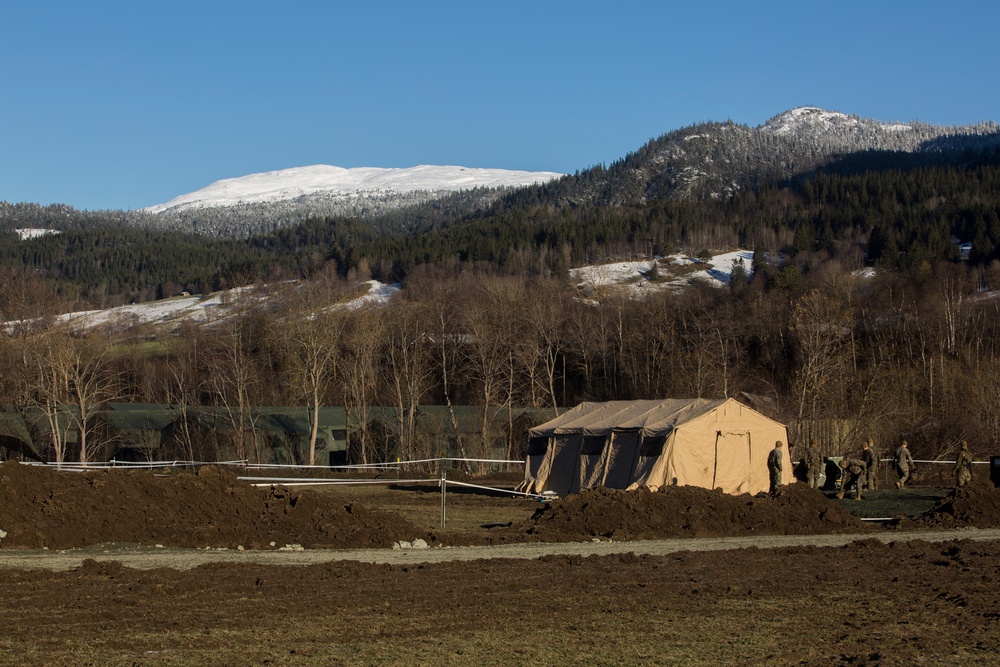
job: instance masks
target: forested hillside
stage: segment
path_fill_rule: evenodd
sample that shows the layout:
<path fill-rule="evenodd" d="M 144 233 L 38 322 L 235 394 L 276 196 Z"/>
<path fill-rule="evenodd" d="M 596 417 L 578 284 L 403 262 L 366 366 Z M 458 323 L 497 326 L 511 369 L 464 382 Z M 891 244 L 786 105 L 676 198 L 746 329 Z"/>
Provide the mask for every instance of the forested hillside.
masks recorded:
<path fill-rule="evenodd" d="M 790 258 L 791 263 L 804 266 L 830 257 L 856 269 L 868 264 L 895 269 L 909 269 L 959 258 L 957 241 L 973 243 L 969 261 L 976 265 L 997 259 L 1000 246 L 1000 158 L 993 152 L 978 155 L 972 164 L 841 173 L 839 168 L 790 182 L 740 192 L 723 199 L 668 199 L 620 205 L 555 205 L 547 202 L 546 187 L 514 194 L 485 211 L 449 219 L 424 213 L 416 229 L 400 230 L 348 218 L 317 218 L 246 240 L 209 239 L 192 234 L 134 229 L 92 213 L 75 219 L 69 212 L 57 227 L 51 215 L 36 217 L 36 225 L 63 229 L 63 233 L 22 241 L 11 232 L 15 226 L 27 226 L 24 216 L 0 221 L 8 231 L 0 242 L 0 264 L 9 267 L 28 266 L 56 284 L 61 292 L 98 306 L 170 296 L 182 290 L 197 293 L 262 281 L 306 277 L 330 262 L 340 275 L 369 275 L 383 281 L 403 281 L 418 265 L 446 263 L 489 267 L 502 274 L 565 276 L 570 266 L 679 251 L 691 254 L 740 246 Z"/>

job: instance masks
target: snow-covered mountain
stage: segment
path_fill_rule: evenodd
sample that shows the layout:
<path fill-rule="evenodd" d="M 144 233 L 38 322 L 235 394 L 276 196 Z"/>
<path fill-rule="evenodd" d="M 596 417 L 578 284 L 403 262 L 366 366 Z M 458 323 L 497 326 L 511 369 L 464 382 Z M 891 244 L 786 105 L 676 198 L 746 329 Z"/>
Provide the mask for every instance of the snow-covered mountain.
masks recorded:
<path fill-rule="evenodd" d="M 873 170 L 974 164 L 1000 151 L 1000 126 L 991 121 L 969 126 L 945 127 L 919 122 L 884 122 L 810 106 L 787 110 L 754 127 L 729 121 L 700 123 L 666 133 L 610 165 L 598 165 L 564 177 L 556 173 L 423 165 L 405 169 L 355 168 L 315 165 L 220 180 L 204 188 L 141 211 L 81 213 L 64 206 L 11 205 L 0 201 L 0 218 L 19 228 L 67 228 L 101 222 L 151 229 L 166 229 L 217 237 L 246 238 L 309 221 L 352 220 L 388 232 L 441 228 L 468 219 L 506 197 L 506 206 L 640 206 L 654 201 L 722 199 L 763 187 L 773 187 L 824 170 L 848 173 Z M 511 189 L 542 183 L 546 186 L 524 193 L 510 193 Z"/>
<path fill-rule="evenodd" d="M 408 168 L 344 168 L 327 165 L 315 165 L 247 175 L 242 177 L 219 180 L 197 191 L 176 197 L 168 202 L 143 209 L 149 213 L 179 212 L 192 209 L 271 203 L 312 198 L 350 200 L 378 193 L 384 195 L 415 193 L 439 194 L 479 188 L 515 187 L 547 182 L 562 175 L 557 173 L 424 165 Z"/>
<path fill-rule="evenodd" d="M 878 130 L 892 132 L 904 132 L 913 131 L 913 125 L 901 123 L 886 123 L 810 106 L 803 106 L 784 112 L 770 119 L 762 127 L 762 131 L 777 135 L 809 135 L 833 133 L 838 134 L 847 134 L 864 130 Z"/>
<path fill-rule="evenodd" d="M 547 190 L 556 203 L 578 205 L 625 205 L 667 199 L 723 199 L 746 190 L 779 183 L 823 169 L 860 170 L 953 164 L 968 154 L 1000 149 L 1000 126 L 993 122 L 957 127 L 941 127 L 918 122 L 884 122 L 805 105 L 778 114 L 761 125 L 752 127 L 728 121 L 702 123 L 670 132 L 651 141 L 608 168 L 596 168 L 555 183 Z"/>

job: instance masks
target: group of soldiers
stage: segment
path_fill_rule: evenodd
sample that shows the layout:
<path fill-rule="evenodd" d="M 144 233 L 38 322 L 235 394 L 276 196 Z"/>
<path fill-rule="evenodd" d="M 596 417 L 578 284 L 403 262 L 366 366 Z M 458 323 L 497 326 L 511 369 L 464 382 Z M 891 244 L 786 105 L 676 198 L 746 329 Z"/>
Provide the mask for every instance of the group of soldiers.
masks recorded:
<path fill-rule="evenodd" d="M 840 459 L 838 464 L 841 470 L 841 482 L 837 497 L 842 499 L 847 491 L 854 487 L 856 500 L 861 500 L 862 491 L 872 491 L 877 490 L 880 455 L 873 440 L 869 438 L 862 446 L 860 457 L 846 456 Z M 823 461 L 815 439 L 810 439 L 804 448 L 802 459 L 807 481 L 811 488 L 817 488 Z M 895 451 L 893 459 L 894 468 L 897 475 L 896 489 L 904 489 L 914 469 L 914 461 L 905 439 Z M 963 487 L 971 481 L 971 472 L 973 459 L 966 441 L 962 441 L 954 471 L 957 487 Z M 772 495 L 775 491 L 772 460 L 775 451 L 767 462 L 772 475 Z M 780 451 L 777 445 L 778 465 L 777 476 L 780 484 Z"/>
<path fill-rule="evenodd" d="M 842 499 L 848 489 L 855 488 L 855 500 L 860 500 L 862 491 L 873 491 L 877 489 L 880 457 L 872 439 L 868 439 L 862 446 L 861 458 L 843 457 L 838 463 L 842 471 L 840 488 L 836 497 Z M 897 488 L 903 488 L 902 484 L 909 476 L 912 466 L 912 457 L 909 452 L 905 440 L 897 451 L 894 461 L 901 480 L 897 484 Z M 815 443 L 814 439 L 811 444 Z"/>

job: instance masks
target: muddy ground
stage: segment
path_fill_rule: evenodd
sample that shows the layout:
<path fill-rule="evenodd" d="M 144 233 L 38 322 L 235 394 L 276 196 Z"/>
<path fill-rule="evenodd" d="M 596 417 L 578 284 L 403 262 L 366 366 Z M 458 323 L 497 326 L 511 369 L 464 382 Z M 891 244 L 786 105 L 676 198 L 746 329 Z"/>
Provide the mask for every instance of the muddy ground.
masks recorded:
<path fill-rule="evenodd" d="M 282 566 L 246 562 L 207 564 L 190 569 L 125 567 L 119 563 L 85 559 L 68 571 L 0 567 L 0 664 L 443 664 L 882 665 L 996 664 L 1000 649 L 1000 541 L 961 540 L 964 528 L 1000 526 L 1000 492 L 982 481 L 961 493 L 916 488 L 857 501 L 831 499 L 800 484 L 787 487 L 779 498 L 734 497 L 682 487 L 655 494 L 596 490 L 553 503 L 511 499 L 481 491 L 448 491 L 446 529 L 440 529 L 440 492 L 432 487 L 354 487 L 305 492 L 283 489 L 256 489 L 217 469 L 160 478 L 150 473 L 64 473 L 7 463 L 0 466 L 0 551 L 31 555 L 89 545 L 88 549 L 134 549 L 136 544 L 225 549 L 225 554 L 274 553 L 287 543 L 313 548 L 384 547 L 423 536 L 431 545 L 427 552 L 448 552 L 434 545 L 477 544 L 501 556 L 510 544 L 601 543 L 667 538 L 748 540 L 735 549 L 650 555 L 550 555 L 528 560 L 503 558 L 431 563 L 374 564 L 344 561 Z M 847 546 L 756 547 L 770 536 L 801 539 L 851 539 Z M 955 529 L 955 540 L 931 543 L 899 530 Z M 892 522 L 861 522 L 855 515 L 896 511 Z"/>

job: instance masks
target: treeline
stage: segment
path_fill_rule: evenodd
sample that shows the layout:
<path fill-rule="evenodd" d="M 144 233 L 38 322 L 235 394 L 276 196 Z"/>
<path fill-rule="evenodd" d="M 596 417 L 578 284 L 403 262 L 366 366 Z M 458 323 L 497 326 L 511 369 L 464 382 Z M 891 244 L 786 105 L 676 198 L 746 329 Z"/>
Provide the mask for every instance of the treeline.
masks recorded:
<path fill-rule="evenodd" d="M 84 434 L 72 455 L 99 459 L 103 446 L 92 418 L 106 401 L 123 401 L 216 407 L 227 419 L 228 451 L 253 459 L 262 457 L 250 412 L 255 405 L 343 405 L 357 428 L 348 434 L 352 461 L 441 454 L 446 444 L 472 457 L 502 450 L 514 458 L 524 453 L 514 428 L 494 431 L 495 419 L 485 419 L 477 437 L 458 432 L 434 442 L 419 437 L 416 408 L 420 405 L 479 405 L 490 416 L 519 407 L 568 407 L 584 400 L 734 396 L 806 432 L 818 433 L 825 453 L 840 454 L 869 436 L 889 446 L 906 437 L 918 458 L 946 458 L 964 438 L 979 456 L 1000 453 L 1000 273 L 996 264 L 974 266 L 945 262 L 865 277 L 832 258 L 802 257 L 777 266 L 758 253 L 752 277 L 739 271 L 727 289 L 699 285 L 654 293 L 640 302 L 610 288 L 577 295 L 559 279 L 469 270 L 462 265 L 415 268 L 404 291 L 387 306 L 330 307 L 357 297 L 356 287 L 327 271 L 309 281 L 232 295 L 234 313 L 211 324 L 185 323 L 173 334 L 113 322 L 95 331 L 74 331 L 52 324 L 53 294 L 32 274 L 9 273 L 0 307 L 9 331 L 0 341 L 0 401 L 10 409 L 35 416 L 36 438 L 56 459 L 70 454 L 65 435 L 70 427 Z M 388 449 L 377 449 L 364 412 L 379 405 L 394 407 L 397 420 Z M 158 455 L 200 458 L 218 454 L 192 430 L 178 429 L 175 452 L 161 450 Z"/>

